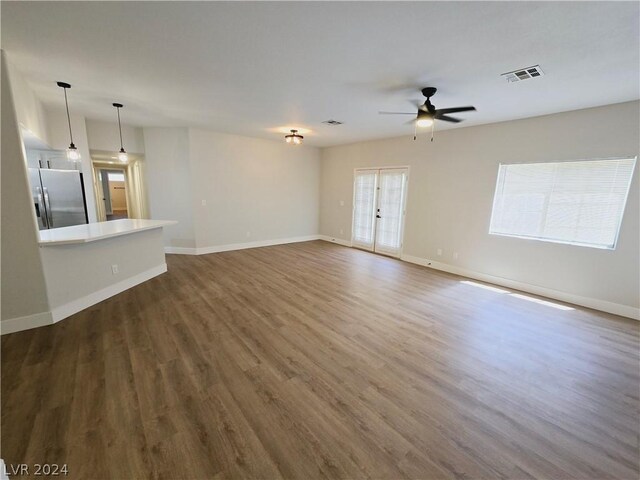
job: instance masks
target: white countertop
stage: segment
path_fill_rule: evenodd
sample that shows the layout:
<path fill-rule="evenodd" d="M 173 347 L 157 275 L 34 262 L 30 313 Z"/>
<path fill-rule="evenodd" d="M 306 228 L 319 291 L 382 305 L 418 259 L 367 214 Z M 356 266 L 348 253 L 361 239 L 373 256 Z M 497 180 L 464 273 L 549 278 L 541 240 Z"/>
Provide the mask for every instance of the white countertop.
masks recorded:
<path fill-rule="evenodd" d="M 44 246 L 86 243 L 129 234 L 176 224 L 177 221 L 136 219 L 121 219 L 111 221 L 85 224 L 39 231 L 40 238 L 39 245 Z"/>

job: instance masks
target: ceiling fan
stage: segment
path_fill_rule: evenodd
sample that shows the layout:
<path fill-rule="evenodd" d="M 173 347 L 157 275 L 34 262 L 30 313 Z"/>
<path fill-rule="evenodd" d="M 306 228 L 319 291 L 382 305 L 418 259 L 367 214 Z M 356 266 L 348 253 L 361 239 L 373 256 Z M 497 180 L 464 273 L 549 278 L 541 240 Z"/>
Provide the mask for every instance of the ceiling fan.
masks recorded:
<path fill-rule="evenodd" d="M 458 123 L 463 120 L 450 116 L 447 114 L 470 111 L 476 111 L 475 107 L 471 106 L 436 109 L 434 105 L 431 103 L 430 99 L 438 90 L 434 87 L 427 87 L 422 89 L 422 94 L 426 97 L 426 101 L 422 104 L 417 106 L 418 110 L 417 113 L 411 112 L 392 112 L 380 111 L 379 114 L 396 115 L 416 115 L 415 119 L 406 123 L 415 124 L 416 130 L 414 133 L 414 141 L 417 137 L 417 127 L 432 127 L 431 141 L 433 141 L 433 131 L 436 120 L 440 120 L 454 123 Z"/>

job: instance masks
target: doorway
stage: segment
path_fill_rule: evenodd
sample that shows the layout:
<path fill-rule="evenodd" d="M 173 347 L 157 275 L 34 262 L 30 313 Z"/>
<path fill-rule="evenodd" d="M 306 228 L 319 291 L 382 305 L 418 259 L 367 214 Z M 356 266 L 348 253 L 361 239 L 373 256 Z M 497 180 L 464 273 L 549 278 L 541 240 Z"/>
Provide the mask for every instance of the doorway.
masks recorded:
<path fill-rule="evenodd" d="M 352 243 L 355 247 L 394 257 L 399 257 L 402 249 L 408 174 L 408 168 L 382 168 L 378 169 L 356 169 L 354 177 L 354 203 L 352 233 Z"/>
<path fill-rule="evenodd" d="M 102 190 L 105 213 L 107 221 L 121 219 L 125 219 L 129 218 L 128 211 L 126 185 L 126 171 L 123 169 L 99 169 L 99 175 L 102 186 Z"/>
<path fill-rule="evenodd" d="M 114 160 L 113 154 L 100 151 L 92 151 L 93 182 L 95 187 L 97 214 L 98 222 L 120 219 L 144 219 L 149 218 L 144 180 L 144 157 L 136 154 L 129 154 L 129 159 L 126 164 Z"/>

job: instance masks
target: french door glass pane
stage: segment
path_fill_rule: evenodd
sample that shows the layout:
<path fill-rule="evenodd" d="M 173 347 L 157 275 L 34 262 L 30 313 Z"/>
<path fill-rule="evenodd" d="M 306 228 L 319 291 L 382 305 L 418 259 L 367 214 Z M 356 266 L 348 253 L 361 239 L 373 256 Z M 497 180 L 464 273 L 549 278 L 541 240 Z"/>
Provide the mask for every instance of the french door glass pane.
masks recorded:
<path fill-rule="evenodd" d="M 377 221 L 376 250 L 391 252 L 399 251 L 401 242 L 401 235 L 403 202 L 403 198 L 405 182 L 405 174 L 403 171 L 383 170 L 380 173 L 380 180 L 379 201 L 378 205 L 380 218 Z"/>
<path fill-rule="evenodd" d="M 374 216 L 376 196 L 376 182 L 377 172 L 373 171 L 356 172 L 355 184 L 354 207 L 353 238 L 354 243 L 364 246 L 372 246 L 374 241 Z"/>

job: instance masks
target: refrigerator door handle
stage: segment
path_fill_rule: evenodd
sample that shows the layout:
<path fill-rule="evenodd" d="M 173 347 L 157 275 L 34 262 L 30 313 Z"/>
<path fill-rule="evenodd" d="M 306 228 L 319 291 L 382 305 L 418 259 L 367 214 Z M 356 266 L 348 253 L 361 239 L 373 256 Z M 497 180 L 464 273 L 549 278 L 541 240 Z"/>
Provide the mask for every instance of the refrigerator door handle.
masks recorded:
<path fill-rule="evenodd" d="M 48 191 L 47 187 L 43 187 L 44 196 L 44 200 L 47 217 L 47 220 L 48 228 L 53 228 L 53 221 L 52 214 L 49 197 Z"/>
<path fill-rule="evenodd" d="M 43 206 L 43 199 L 41 187 L 37 186 L 36 188 L 37 194 L 37 206 L 36 210 L 37 216 L 41 218 L 45 227 L 45 228 L 49 228 L 46 207 Z"/>

